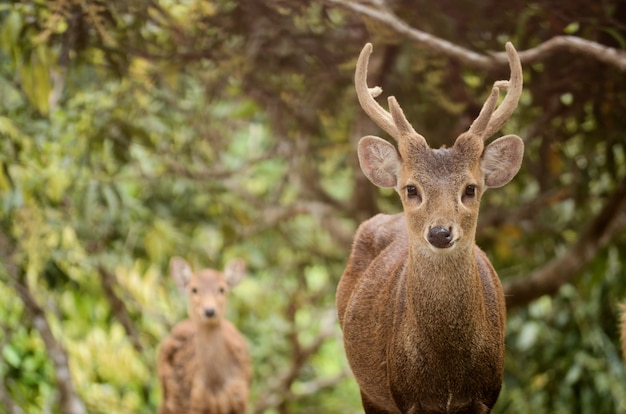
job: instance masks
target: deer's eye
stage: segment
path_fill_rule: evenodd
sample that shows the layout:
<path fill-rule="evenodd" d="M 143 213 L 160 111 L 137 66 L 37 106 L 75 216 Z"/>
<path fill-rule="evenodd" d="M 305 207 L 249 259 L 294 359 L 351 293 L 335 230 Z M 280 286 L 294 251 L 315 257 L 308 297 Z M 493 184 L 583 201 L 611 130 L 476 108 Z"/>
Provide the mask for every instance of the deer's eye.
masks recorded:
<path fill-rule="evenodd" d="M 191 289 L 191 293 L 194 294 L 198 293 L 197 292 L 197 288 L 195 287 L 194 287 Z"/>
<path fill-rule="evenodd" d="M 467 185 L 464 192 L 464 196 L 472 197 L 476 195 L 476 185 L 470 184 L 471 185 Z"/>
<path fill-rule="evenodd" d="M 420 196 L 416 186 L 411 185 L 407 185 L 409 186 L 406 186 L 406 194 L 408 198 L 420 198 Z"/>
<path fill-rule="evenodd" d="M 218 291 L 219 291 L 220 294 L 224 294 L 225 292 L 225 288 L 223 287 L 219 287 Z"/>

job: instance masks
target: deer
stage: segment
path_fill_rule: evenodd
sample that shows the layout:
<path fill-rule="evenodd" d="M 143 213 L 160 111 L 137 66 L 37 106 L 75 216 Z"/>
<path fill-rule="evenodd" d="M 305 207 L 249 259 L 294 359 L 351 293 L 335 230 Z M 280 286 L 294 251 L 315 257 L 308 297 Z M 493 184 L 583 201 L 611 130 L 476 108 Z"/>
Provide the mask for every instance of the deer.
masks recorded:
<path fill-rule="evenodd" d="M 391 143 L 379 137 L 369 135 L 360 139 L 356 150 L 361 170 L 372 183 L 382 188 L 394 188 L 401 198 L 403 212 L 394 215 L 378 214 L 360 224 L 356 232 L 347 264 L 336 290 L 336 306 L 348 363 L 360 389 L 361 400 L 365 413 L 489 413 L 498 398 L 503 380 L 506 313 L 503 290 L 496 272 L 486 255 L 475 243 L 480 200 L 486 189 L 500 187 L 508 183 L 520 170 L 524 148 L 523 140 L 515 135 L 506 135 L 486 145 L 485 141 L 503 126 L 516 108 L 522 91 L 522 64 L 510 41 L 506 46 L 511 79 L 495 82 L 477 117 L 466 131 L 457 137 L 452 147 L 432 149 L 409 122 L 394 96 L 388 97 L 388 111 L 374 99 L 383 91 L 380 87 L 369 88 L 367 84 L 368 61 L 373 49 L 371 43 L 365 44 L 357 61 L 354 80 L 358 102 L 369 118 L 397 142 L 398 149 Z M 506 90 L 506 95 L 498 106 L 500 90 Z"/>
<path fill-rule="evenodd" d="M 194 273 L 190 265 L 183 258 L 173 257 L 170 261 L 170 274 L 180 289 L 184 291 L 188 299 L 188 318 L 176 324 L 166 338 L 162 342 L 157 362 L 158 375 L 162 391 L 162 402 L 158 414 L 185 414 L 189 413 L 206 414 L 246 414 L 252 374 L 252 365 L 246 340 L 233 324 L 226 319 L 227 293 L 241 281 L 245 274 L 245 262 L 237 258 L 227 264 L 223 272 L 210 269 L 203 269 Z"/>

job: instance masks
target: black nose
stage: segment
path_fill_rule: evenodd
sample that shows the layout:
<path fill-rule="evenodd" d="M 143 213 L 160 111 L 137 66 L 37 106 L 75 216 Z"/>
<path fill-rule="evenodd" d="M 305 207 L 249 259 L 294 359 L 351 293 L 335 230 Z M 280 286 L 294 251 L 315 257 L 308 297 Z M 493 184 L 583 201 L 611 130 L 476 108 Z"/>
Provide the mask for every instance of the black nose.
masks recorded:
<path fill-rule="evenodd" d="M 215 316 L 215 312 L 216 313 L 214 308 L 205 308 L 204 311 L 204 315 L 209 318 Z"/>
<path fill-rule="evenodd" d="M 430 229 L 427 238 L 430 243 L 437 248 L 445 248 L 449 247 L 453 239 L 452 229 L 448 227 L 437 226 Z"/>

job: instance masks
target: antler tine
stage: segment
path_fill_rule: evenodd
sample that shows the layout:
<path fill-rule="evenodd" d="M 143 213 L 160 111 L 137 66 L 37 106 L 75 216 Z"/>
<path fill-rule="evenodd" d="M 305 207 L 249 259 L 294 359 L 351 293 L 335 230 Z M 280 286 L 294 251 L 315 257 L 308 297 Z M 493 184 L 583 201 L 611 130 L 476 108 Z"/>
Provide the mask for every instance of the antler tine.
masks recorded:
<path fill-rule="evenodd" d="M 367 75 L 369 59 L 373 49 L 372 43 L 367 43 L 363 48 L 359 56 L 356 67 L 355 76 L 355 87 L 360 105 L 370 118 L 381 128 L 399 142 L 402 136 L 409 135 L 420 137 L 414 130 L 406 118 L 403 112 L 394 97 L 388 97 L 391 113 L 384 109 L 374 98 L 379 95 L 383 90 L 379 87 L 369 88 L 367 85 Z"/>
<path fill-rule="evenodd" d="M 523 76 L 521 62 L 517 53 L 512 43 L 506 42 L 506 50 L 511 73 L 509 81 L 495 81 L 492 92 L 481 110 L 479 115 L 469 128 L 469 132 L 473 133 L 480 136 L 484 139 L 488 139 L 504 125 L 516 108 L 522 92 L 523 80 Z M 504 99 L 499 106 L 495 110 L 495 106 L 499 93 L 500 89 L 506 89 L 507 93 Z"/>
<path fill-rule="evenodd" d="M 373 49 L 372 43 L 367 43 L 363 48 L 359 56 L 356 67 L 355 76 L 355 88 L 360 105 L 370 118 L 381 128 L 395 138 L 398 132 L 391 115 L 373 98 L 379 95 L 382 91 L 381 87 L 369 88 L 367 85 L 367 75 L 369 59 Z"/>
<path fill-rule="evenodd" d="M 478 116 L 472 123 L 468 131 L 477 135 L 481 135 L 488 125 L 494 111 L 497 101 L 499 94 L 499 88 L 494 85 L 491 93 L 484 104 Z"/>

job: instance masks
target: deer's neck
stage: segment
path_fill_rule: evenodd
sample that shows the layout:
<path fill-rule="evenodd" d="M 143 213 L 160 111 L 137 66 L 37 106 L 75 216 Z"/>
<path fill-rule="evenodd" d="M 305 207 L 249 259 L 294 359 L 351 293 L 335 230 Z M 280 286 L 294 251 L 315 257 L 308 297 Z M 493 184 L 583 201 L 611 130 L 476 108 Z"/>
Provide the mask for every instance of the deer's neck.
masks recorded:
<path fill-rule="evenodd" d="M 421 252 L 416 249 L 410 250 L 406 279 L 407 309 L 410 317 L 411 312 L 420 322 L 420 329 L 428 329 L 433 326 L 433 334 L 440 333 L 448 337 L 455 335 L 463 336 L 472 335 L 481 324 L 486 323 L 484 294 L 473 245 L 463 251 L 438 255 Z"/>
<path fill-rule="evenodd" d="M 196 334 L 196 357 L 198 362 L 197 375 L 207 386 L 217 388 L 222 385 L 227 374 L 226 369 L 230 365 L 225 359 L 231 357 L 227 351 L 227 345 L 221 324 L 214 326 L 205 326 L 199 325 Z"/>

